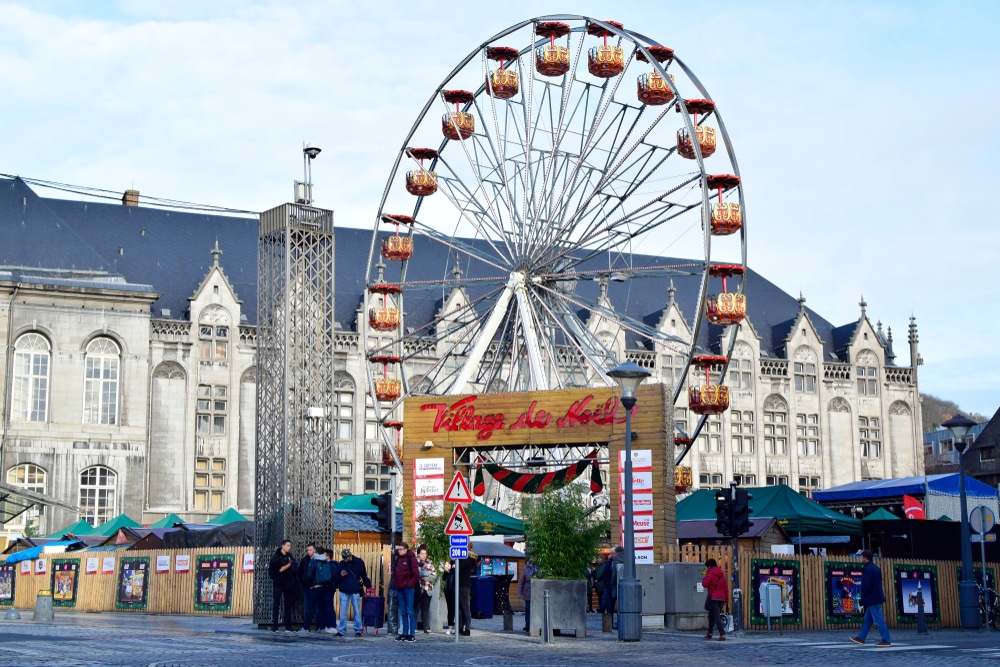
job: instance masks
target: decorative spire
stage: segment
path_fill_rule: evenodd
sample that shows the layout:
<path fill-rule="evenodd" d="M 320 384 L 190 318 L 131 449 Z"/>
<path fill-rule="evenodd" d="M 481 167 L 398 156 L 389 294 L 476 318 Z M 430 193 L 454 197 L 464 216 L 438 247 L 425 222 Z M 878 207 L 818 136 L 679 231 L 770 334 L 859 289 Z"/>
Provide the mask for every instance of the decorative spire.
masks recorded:
<path fill-rule="evenodd" d="M 911 315 L 909 319 L 909 331 L 908 342 L 913 345 L 919 342 L 915 317 Z"/>
<path fill-rule="evenodd" d="M 668 305 L 675 304 L 675 299 L 676 289 L 673 282 L 672 277 L 669 284 L 668 291 L 669 298 Z"/>
<path fill-rule="evenodd" d="M 452 274 L 457 282 L 462 279 L 463 273 L 460 267 L 458 257 L 456 257 L 453 264 Z"/>
<path fill-rule="evenodd" d="M 864 318 L 866 317 L 866 313 L 867 303 L 862 294 L 859 304 L 861 311 L 861 317 Z"/>
<path fill-rule="evenodd" d="M 384 275 L 384 271 L 387 266 L 380 260 L 376 265 L 377 272 L 377 276 L 376 283 L 385 283 Z"/>
<path fill-rule="evenodd" d="M 887 340 L 889 344 L 890 348 L 891 348 L 893 341 L 892 330 L 890 325 L 887 330 Z"/>
<path fill-rule="evenodd" d="M 880 339 L 884 337 L 884 334 L 881 320 L 877 320 L 877 334 Z"/>
<path fill-rule="evenodd" d="M 805 312 L 805 306 L 806 300 L 801 291 L 800 290 L 800 295 L 798 299 L 799 309 L 800 314 Z"/>
<path fill-rule="evenodd" d="M 211 253 L 213 256 L 213 267 L 219 267 L 219 258 L 223 253 L 219 247 L 218 240 L 216 239 L 214 247 L 211 251 Z"/>
<path fill-rule="evenodd" d="M 600 294 L 599 299 L 603 300 L 607 299 L 608 293 L 608 276 L 603 275 L 599 277 Z"/>
<path fill-rule="evenodd" d="M 891 326 L 887 327 L 886 348 L 886 353 L 889 364 L 893 364 L 896 356 L 893 349 L 893 340 Z"/>

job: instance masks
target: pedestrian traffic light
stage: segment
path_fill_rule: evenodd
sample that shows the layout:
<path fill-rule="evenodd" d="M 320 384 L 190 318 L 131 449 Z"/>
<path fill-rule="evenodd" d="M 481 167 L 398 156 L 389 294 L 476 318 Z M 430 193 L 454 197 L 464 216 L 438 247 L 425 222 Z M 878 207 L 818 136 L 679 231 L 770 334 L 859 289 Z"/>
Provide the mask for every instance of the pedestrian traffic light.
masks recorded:
<path fill-rule="evenodd" d="M 739 536 L 747 533 L 754 524 L 749 518 L 754 509 L 750 507 L 749 502 L 754 497 L 746 489 L 736 488 L 732 512 L 734 530 L 733 531 L 734 536 Z"/>
<path fill-rule="evenodd" d="M 375 519 L 381 531 L 392 531 L 391 513 L 393 511 L 392 502 L 392 496 L 391 492 L 386 492 L 372 498 L 371 503 L 377 507 L 375 515 Z"/>
<path fill-rule="evenodd" d="M 716 508 L 715 510 L 717 519 L 715 524 L 719 534 L 727 537 L 732 536 L 732 500 L 729 488 L 717 491 L 715 495 L 716 503 Z"/>

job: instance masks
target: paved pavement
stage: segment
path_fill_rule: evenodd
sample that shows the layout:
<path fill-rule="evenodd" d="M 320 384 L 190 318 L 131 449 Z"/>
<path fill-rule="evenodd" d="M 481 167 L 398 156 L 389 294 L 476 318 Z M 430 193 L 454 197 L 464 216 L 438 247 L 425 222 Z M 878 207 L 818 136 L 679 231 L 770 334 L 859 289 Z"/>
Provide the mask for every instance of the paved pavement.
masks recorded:
<path fill-rule="evenodd" d="M 250 667 L 317 667 L 321 665 L 428 665 L 454 667 L 634 665 L 670 665 L 708 667 L 763 665 L 828 666 L 836 663 L 905 666 L 990 665 L 1000 660 L 1000 632 L 933 631 L 929 636 L 919 636 L 913 631 L 896 631 L 891 649 L 876 649 L 872 637 L 868 646 L 858 646 L 848 641 L 849 632 L 799 633 L 751 633 L 722 642 L 706 642 L 699 633 L 646 631 L 640 644 L 620 644 L 614 634 L 601 634 L 599 616 L 591 616 L 587 638 L 558 638 L 549 646 L 520 633 L 503 633 L 500 619 L 474 622 L 474 635 L 455 644 L 454 638 L 443 634 L 419 635 L 415 644 L 400 644 L 383 635 L 354 638 L 262 632 L 242 618 L 71 613 L 58 611 L 55 624 L 33 623 L 27 611 L 22 621 L 0 621 L 0 667 L 136 666 L 149 667 L 227 666 Z"/>

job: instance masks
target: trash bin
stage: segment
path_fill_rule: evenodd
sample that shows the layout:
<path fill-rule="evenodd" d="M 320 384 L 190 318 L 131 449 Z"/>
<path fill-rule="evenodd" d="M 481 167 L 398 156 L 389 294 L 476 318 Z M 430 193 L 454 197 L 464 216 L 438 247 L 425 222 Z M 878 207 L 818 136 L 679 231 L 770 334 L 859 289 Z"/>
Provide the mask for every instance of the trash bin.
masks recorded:
<path fill-rule="evenodd" d="M 489 619 L 493 617 L 495 579 L 492 576 L 474 576 L 470 578 L 472 583 L 471 596 L 471 613 L 474 619 Z"/>

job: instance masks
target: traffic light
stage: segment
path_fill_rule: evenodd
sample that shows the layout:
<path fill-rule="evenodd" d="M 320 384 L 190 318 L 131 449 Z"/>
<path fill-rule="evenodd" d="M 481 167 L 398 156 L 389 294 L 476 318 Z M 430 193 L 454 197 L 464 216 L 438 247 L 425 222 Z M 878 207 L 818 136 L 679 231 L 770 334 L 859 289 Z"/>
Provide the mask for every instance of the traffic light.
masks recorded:
<path fill-rule="evenodd" d="M 715 511 L 717 519 L 715 524 L 719 534 L 727 537 L 732 536 L 732 520 L 733 516 L 732 509 L 732 500 L 729 488 L 717 491 L 715 495 L 716 501 L 716 507 Z"/>
<path fill-rule="evenodd" d="M 749 518 L 754 509 L 749 506 L 749 502 L 753 497 L 746 489 L 736 488 L 735 493 L 735 497 L 732 509 L 733 528 L 734 526 L 733 535 L 738 536 L 747 533 L 754 524 Z"/>
<path fill-rule="evenodd" d="M 391 531 L 392 527 L 391 516 L 391 512 L 395 510 L 392 506 L 392 496 L 391 492 L 386 492 L 371 499 L 371 503 L 377 507 L 375 518 L 380 530 L 386 532 Z"/>

